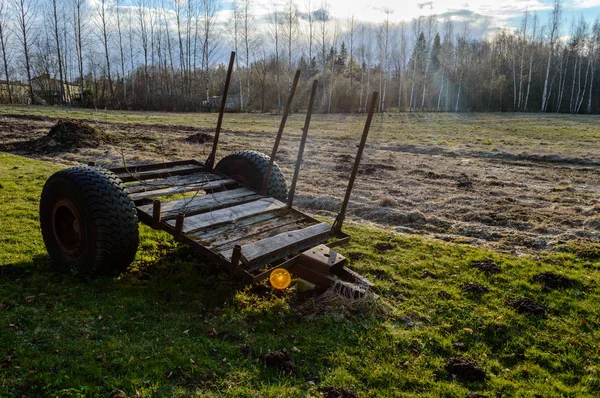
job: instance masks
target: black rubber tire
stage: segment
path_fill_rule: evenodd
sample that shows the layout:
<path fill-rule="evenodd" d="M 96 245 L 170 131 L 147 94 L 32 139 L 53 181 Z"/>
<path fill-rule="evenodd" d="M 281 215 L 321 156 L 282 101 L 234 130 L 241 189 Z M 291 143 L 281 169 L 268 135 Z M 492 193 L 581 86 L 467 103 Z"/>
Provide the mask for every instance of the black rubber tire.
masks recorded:
<path fill-rule="evenodd" d="M 219 161 L 214 169 L 249 186 L 256 191 L 260 191 L 262 187 L 262 182 L 267 170 L 270 157 L 259 152 L 255 151 L 244 150 L 231 153 Z M 267 192 L 268 195 L 285 202 L 287 200 L 288 190 L 285 178 L 279 166 L 274 162 L 271 170 Z"/>
<path fill-rule="evenodd" d="M 91 167 L 73 167 L 56 172 L 48 179 L 43 188 L 40 201 L 40 223 L 43 237 L 48 253 L 54 263 L 67 266 L 79 275 L 105 275 L 124 271 L 134 259 L 139 241 L 138 220 L 135 207 L 122 181 L 110 171 Z"/>

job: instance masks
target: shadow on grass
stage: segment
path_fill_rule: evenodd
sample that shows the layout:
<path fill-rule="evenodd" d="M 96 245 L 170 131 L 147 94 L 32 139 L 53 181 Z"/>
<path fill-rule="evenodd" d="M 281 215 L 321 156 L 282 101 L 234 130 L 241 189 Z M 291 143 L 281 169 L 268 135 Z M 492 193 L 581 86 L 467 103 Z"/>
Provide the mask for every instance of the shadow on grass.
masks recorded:
<path fill-rule="evenodd" d="M 11 325 L 0 341 L 0 356 L 10 356 L 10 360 L 2 370 L 8 395 L 76 395 L 82 392 L 107 396 L 121 390 L 132 396 L 137 391 L 149 391 L 158 395 L 172 395 L 176 388 L 188 394 L 197 391 L 223 391 L 234 386 L 241 391 L 255 391 L 263 388 L 286 389 L 294 385 L 303 390 L 307 389 L 306 381 L 320 382 L 331 369 L 331 358 L 340 353 L 359 353 L 360 336 L 383 321 L 374 317 L 351 321 L 326 315 L 302 317 L 295 313 L 294 307 L 298 299 L 294 291 L 278 294 L 265 286 L 249 288 L 212 262 L 200 261 L 195 252 L 185 247 L 179 247 L 153 262 L 138 262 L 137 268 L 118 276 L 92 278 L 74 275 L 67 270 L 53 266 L 46 254 L 36 256 L 29 262 L 9 264 L 0 268 L 0 324 Z M 290 353 L 291 366 L 266 365 L 263 357 L 274 350 Z"/>

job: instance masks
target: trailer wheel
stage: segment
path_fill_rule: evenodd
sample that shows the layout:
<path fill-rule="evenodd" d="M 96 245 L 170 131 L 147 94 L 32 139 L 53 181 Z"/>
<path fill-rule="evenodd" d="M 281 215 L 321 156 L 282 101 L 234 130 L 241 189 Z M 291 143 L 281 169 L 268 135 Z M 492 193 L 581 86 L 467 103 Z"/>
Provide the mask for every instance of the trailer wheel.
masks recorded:
<path fill-rule="evenodd" d="M 54 263 L 67 266 L 74 271 L 81 274 L 108 274 L 124 271 L 134 258 L 139 241 L 138 220 L 134 205 L 122 181 L 110 171 L 89 167 L 73 167 L 56 172 L 48 179 L 43 188 L 40 201 L 40 221 L 43 238 L 48 252 Z"/>
<path fill-rule="evenodd" d="M 260 191 L 262 186 L 263 178 L 265 176 L 270 158 L 262 153 L 255 151 L 243 150 L 234 152 L 220 160 L 215 169 L 224 174 L 247 185 L 255 190 Z M 286 201 L 288 192 L 287 185 L 283 174 L 277 163 L 273 163 L 270 175 L 267 194 L 281 201 Z"/>

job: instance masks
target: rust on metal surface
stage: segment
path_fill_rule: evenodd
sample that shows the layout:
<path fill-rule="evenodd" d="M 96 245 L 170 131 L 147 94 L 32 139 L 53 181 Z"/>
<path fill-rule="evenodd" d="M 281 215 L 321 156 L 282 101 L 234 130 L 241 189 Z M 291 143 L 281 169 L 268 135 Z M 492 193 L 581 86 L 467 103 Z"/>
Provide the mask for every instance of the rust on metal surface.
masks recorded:
<path fill-rule="evenodd" d="M 347 261 L 345 257 L 331 249 L 325 245 L 321 244 L 300 254 L 299 261 L 303 266 L 313 269 L 317 272 L 326 274 L 331 273 L 345 265 Z"/>
<path fill-rule="evenodd" d="M 291 184 L 288 196 L 287 205 L 288 207 L 292 207 L 295 194 L 296 186 L 299 174 L 306 142 L 311 119 L 318 82 L 317 80 L 314 80 L 312 85 L 308 108 L 307 109 L 304 126 L 302 130 L 303 133 L 299 147 L 295 168 L 294 175 Z"/>
<path fill-rule="evenodd" d="M 263 178 L 261 193 L 263 195 L 267 194 L 268 185 L 271 171 L 278 148 L 285 126 L 287 119 L 291 106 L 298 82 L 300 77 L 301 71 L 297 70 L 295 75 L 282 117 L 269 162 L 266 172 Z"/>
<path fill-rule="evenodd" d="M 226 105 L 228 91 L 230 83 L 236 53 L 232 50 L 231 54 L 224 88 L 220 106 L 218 119 L 216 128 L 211 152 L 205 163 L 206 167 L 210 170 L 213 169 L 219 137 L 224 113 Z"/>
<path fill-rule="evenodd" d="M 340 211 L 332 227 L 332 234 L 336 234 L 341 232 L 346 213 L 347 208 L 353 187 L 358 171 L 363 151 L 365 146 L 369 131 L 375 108 L 375 107 L 378 102 L 379 92 L 373 91 L 368 114 L 359 146 L 352 172 L 350 177 L 345 195 Z"/>

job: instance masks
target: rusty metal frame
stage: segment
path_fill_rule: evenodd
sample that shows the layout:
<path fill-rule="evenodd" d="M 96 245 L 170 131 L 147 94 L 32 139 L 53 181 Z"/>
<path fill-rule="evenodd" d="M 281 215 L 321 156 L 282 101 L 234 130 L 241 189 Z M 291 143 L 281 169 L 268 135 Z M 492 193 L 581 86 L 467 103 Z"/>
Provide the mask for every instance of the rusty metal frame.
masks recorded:
<path fill-rule="evenodd" d="M 300 70 L 297 70 L 288 97 L 284 111 L 276 137 L 271 154 L 265 175 L 263 178 L 262 188 L 260 193 L 263 195 L 267 195 L 268 186 L 270 175 L 274 161 L 281 139 L 287 120 L 288 116 L 301 72 Z"/>
<path fill-rule="evenodd" d="M 303 156 L 312 114 L 316 92 L 318 84 L 318 80 L 314 80 L 312 86 L 304 126 L 301 131 L 303 132 L 299 146 L 297 158 L 293 177 L 288 195 L 287 206 L 291 208 L 292 207 L 295 194 L 296 186 L 302 162 L 303 162 Z"/>
<path fill-rule="evenodd" d="M 255 283 L 267 278 L 273 269 L 283 267 L 301 277 L 305 275 L 325 286 L 335 282 L 334 274 L 343 279 L 355 279 L 361 277 L 347 268 L 328 274 L 320 274 L 299 262 L 300 255 L 289 256 L 323 243 L 330 248 L 344 244 L 350 240 L 350 236 L 342 232 L 342 228 L 349 200 L 358 171 L 378 98 L 378 92 L 373 92 L 368 115 L 341 208 L 330 230 L 323 234 L 316 235 L 308 240 L 277 248 L 271 253 L 253 261 L 247 261 L 244 257 L 241 245 L 234 246 L 230 260 L 219 252 L 213 250 L 183 233 L 185 213 L 177 214 L 175 224 L 171 225 L 161 218 L 161 201 L 152 200 L 152 213 L 138 212 L 139 220 L 155 229 L 162 230 L 172 235 L 175 240 L 191 246 L 203 254 L 218 258 L 224 267 L 241 276 L 248 282 Z M 314 218 L 297 210 L 292 207 L 308 134 L 318 83 L 314 80 L 312 86 L 306 115 L 289 195 L 286 207 L 310 222 L 318 222 Z M 262 192 L 265 197 L 270 172 L 285 126 L 301 72 L 297 70 L 275 141 L 266 176 L 263 181 Z M 209 172 L 213 166 L 227 95 L 235 54 L 232 52 L 218 121 L 211 153 L 204 169 L 195 172 L 199 174 Z M 133 169 L 138 171 L 159 169 L 168 164 L 142 166 Z M 198 161 L 169 162 L 169 165 L 189 164 L 202 165 Z"/>
<path fill-rule="evenodd" d="M 234 62 L 236 53 L 233 50 L 231 53 L 226 79 L 225 84 L 223 91 L 222 97 L 217 124 L 213 141 L 212 149 L 205 163 L 208 170 L 212 170 L 214 166 L 215 157 L 220 134 L 223 117 L 226 105 L 229 86 L 234 65 Z"/>
<path fill-rule="evenodd" d="M 358 150 L 351 175 L 348 184 L 344 199 L 342 203 L 341 208 L 332 226 L 331 231 L 333 235 L 341 233 L 350 197 L 357 174 L 362 156 L 366 143 L 376 104 L 378 103 L 379 93 L 375 90 L 372 95 L 368 115 L 366 120 Z"/>

